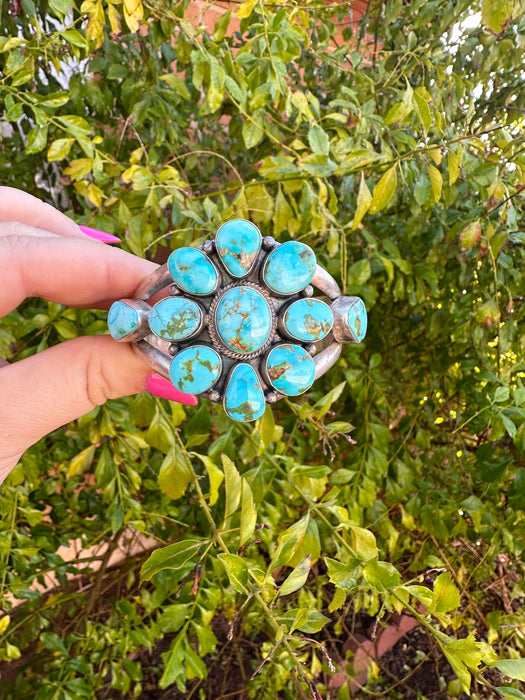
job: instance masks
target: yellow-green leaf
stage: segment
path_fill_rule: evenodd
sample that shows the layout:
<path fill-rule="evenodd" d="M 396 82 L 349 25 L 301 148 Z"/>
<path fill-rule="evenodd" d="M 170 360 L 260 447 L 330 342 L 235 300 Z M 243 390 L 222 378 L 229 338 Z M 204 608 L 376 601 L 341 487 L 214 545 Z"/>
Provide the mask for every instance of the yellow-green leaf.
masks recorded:
<path fill-rule="evenodd" d="M 448 153 L 448 165 L 449 181 L 449 185 L 453 185 L 459 176 L 461 163 L 460 161 L 459 148 L 457 153 L 450 150 Z"/>
<path fill-rule="evenodd" d="M 141 581 L 145 581 L 149 580 L 156 574 L 166 569 L 170 570 L 170 581 L 175 582 L 182 580 L 191 570 L 195 566 L 194 561 L 198 556 L 206 543 L 200 540 L 189 538 L 156 550 L 149 557 L 142 566 L 140 575 Z"/>
<path fill-rule="evenodd" d="M 65 478 L 69 479 L 89 468 L 93 460 L 96 448 L 96 445 L 90 445 L 84 449 L 74 457 L 71 459 L 67 473 Z"/>
<path fill-rule="evenodd" d="M 173 446 L 168 452 L 160 468 L 158 479 L 159 487 L 163 493 L 167 494 L 171 498 L 175 500 L 182 496 L 193 479 L 193 471 L 186 456 L 182 454 L 177 446 Z"/>
<path fill-rule="evenodd" d="M 226 502 L 225 517 L 228 517 L 234 513 L 239 506 L 241 498 L 241 478 L 235 465 L 227 455 L 223 454 L 221 456 L 225 478 Z"/>
<path fill-rule="evenodd" d="M 226 34 L 228 28 L 232 13 L 232 8 L 231 8 L 226 12 L 216 21 L 213 34 L 213 39 L 217 42 L 221 42 L 224 38 Z"/>
<path fill-rule="evenodd" d="M 293 570 L 285 580 L 280 588 L 280 595 L 282 596 L 287 595 L 296 591 L 304 585 L 308 577 L 311 566 L 311 556 L 309 553 Z"/>
<path fill-rule="evenodd" d="M 47 160 L 50 162 L 60 160 L 67 156 L 75 139 L 73 138 L 64 138 L 60 139 L 57 139 L 51 143 L 47 153 Z"/>
<path fill-rule="evenodd" d="M 417 114 L 425 132 L 429 130 L 432 121 L 430 109 L 426 99 L 417 88 L 414 92 L 413 96 L 414 104 Z"/>
<path fill-rule="evenodd" d="M 257 517 L 253 499 L 252 491 L 247 480 L 243 476 L 241 479 L 241 508 L 240 531 L 240 544 L 241 546 L 247 542 L 254 532 Z"/>
<path fill-rule="evenodd" d="M 476 220 L 466 225 L 460 234 L 459 238 L 460 246 L 463 251 L 467 251 L 477 245 L 481 237 L 481 224 L 479 220 Z"/>
<path fill-rule="evenodd" d="M 369 213 L 373 214 L 385 208 L 391 199 L 395 191 L 397 183 L 397 177 L 396 166 L 394 165 L 383 175 L 374 187 L 372 198 L 369 209 Z"/>
<path fill-rule="evenodd" d="M 195 453 L 202 461 L 206 469 L 210 483 L 209 500 L 209 504 L 213 505 L 217 502 L 219 489 L 221 484 L 224 479 L 224 475 L 220 468 L 214 464 L 214 463 L 208 456 Z"/>
<path fill-rule="evenodd" d="M 524 682 L 525 682 L 525 658 L 516 658 L 512 659 L 502 659 L 494 661 L 490 665 L 499 669 L 504 674 L 510 678 Z"/>
<path fill-rule="evenodd" d="M 372 197 L 365 180 L 363 172 L 362 174 L 357 198 L 357 205 L 352 224 L 352 231 L 358 227 L 369 208 L 372 201 Z"/>
<path fill-rule="evenodd" d="M 245 561 L 237 555 L 229 553 L 220 553 L 218 558 L 223 564 L 231 584 L 235 591 L 239 593 L 246 593 L 249 576 L 248 567 Z"/>
<path fill-rule="evenodd" d="M 496 34 L 500 33 L 505 29 L 511 17 L 514 5 L 514 0 L 483 0 L 482 5 L 482 22 L 486 27 Z"/>
<path fill-rule="evenodd" d="M 448 571 L 439 575 L 434 584 L 434 591 L 430 605 L 427 611 L 429 613 L 446 613 L 459 607 L 460 603 L 460 598 L 458 590 L 452 581 L 451 575 Z"/>
<path fill-rule="evenodd" d="M 443 182 L 441 174 L 439 170 L 433 165 L 427 164 L 428 173 L 430 178 L 434 200 L 434 203 L 437 203 L 441 197 L 442 187 Z"/>

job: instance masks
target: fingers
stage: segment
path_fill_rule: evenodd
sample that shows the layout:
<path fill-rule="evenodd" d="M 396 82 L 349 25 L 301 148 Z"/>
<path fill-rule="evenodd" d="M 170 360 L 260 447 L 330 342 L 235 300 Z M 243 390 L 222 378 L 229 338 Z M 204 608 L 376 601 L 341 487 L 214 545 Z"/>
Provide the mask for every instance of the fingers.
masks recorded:
<path fill-rule="evenodd" d="M 157 265 L 118 249 L 114 249 L 85 238 L 56 236 L 20 223 L 0 223 L 0 316 L 14 309 L 28 296 L 39 296 L 51 301 L 73 306 L 104 306 L 107 300 L 133 296 L 134 291 L 142 280 L 156 269 Z"/>
<path fill-rule="evenodd" d="M 88 412 L 108 399 L 120 397 L 143 391 L 146 387 L 146 380 L 151 371 L 130 345 L 117 343 L 108 336 L 77 338 L 53 347 L 19 362 L 0 368 L 0 471 L 3 460 L 15 459 L 24 450 L 49 432 Z"/>
<path fill-rule="evenodd" d="M 0 221 L 16 221 L 63 236 L 70 236 L 85 239 L 85 235 L 74 221 L 50 205 L 27 193 L 10 187 L 0 186 Z"/>

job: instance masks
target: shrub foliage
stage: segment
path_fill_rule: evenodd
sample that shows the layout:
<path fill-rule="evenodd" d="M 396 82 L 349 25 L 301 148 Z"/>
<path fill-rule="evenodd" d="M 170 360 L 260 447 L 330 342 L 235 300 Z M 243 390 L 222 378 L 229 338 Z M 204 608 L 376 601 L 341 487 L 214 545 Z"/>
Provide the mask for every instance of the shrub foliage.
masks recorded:
<path fill-rule="evenodd" d="M 446 691 L 451 695 L 499 686 L 504 697 L 525 698 L 517 683 L 525 678 L 523 596 L 525 470 L 524 275 L 525 99 L 523 0 L 373 0 L 361 22 L 349 22 L 348 3 L 244 1 L 233 5 L 210 29 L 187 0 L 8 1 L 0 5 L 1 181 L 52 201 L 80 222 L 120 235 L 130 252 L 163 261 L 171 248 L 203 242 L 227 219 L 238 215 L 255 221 L 266 235 L 307 241 L 347 294 L 362 295 L 370 312 L 366 342 L 345 349 L 341 361 L 298 402 L 281 402 L 254 424 L 232 424 L 219 407 L 203 402 L 191 409 L 142 395 L 111 402 L 45 438 L 26 453 L 0 494 L 1 694 L 6 698 L 135 697 L 147 692 L 145 650 L 162 649 L 152 674 L 161 689 L 175 684 L 186 697 L 201 697 L 207 673 L 227 646 L 243 638 L 248 656 L 243 682 L 250 698 L 349 697 L 348 685 L 329 692 L 333 658 L 351 678 L 352 665 L 335 640 L 348 637 L 351 618 L 365 613 L 385 625 L 393 612 L 409 612 L 428 631 L 458 677 Z M 14 362 L 64 339 L 105 332 L 105 314 L 29 299 L 0 324 L 0 355 Z M 217 619 L 228 621 L 228 641 L 217 643 Z M 56 551 L 74 544 L 82 551 L 73 561 Z M 369 682 L 396 697 L 386 678 Z M 114 566 L 110 556 L 119 549 L 124 558 Z"/>

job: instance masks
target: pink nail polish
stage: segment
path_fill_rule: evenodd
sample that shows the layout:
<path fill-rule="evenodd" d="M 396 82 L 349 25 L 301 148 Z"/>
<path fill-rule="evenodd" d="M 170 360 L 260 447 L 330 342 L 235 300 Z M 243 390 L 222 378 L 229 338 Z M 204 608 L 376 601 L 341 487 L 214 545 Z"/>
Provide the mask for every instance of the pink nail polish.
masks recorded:
<path fill-rule="evenodd" d="M 151 373 L 147 376 L 146 383 L 146 390 L 150 393 L 156 396 L 187 405 L 197 405 L 197 398 L 190 394 L 183 393 L 176 389 L 170 381 L 156 373 Z"/>
<path fill-rule="evenodd" d="M 90 237 L 105 243 L 120 243 L 121 239 L 117 237 L 99 230 L 87 226 L 81 225 L 79 227 L 81 231 Z"/>

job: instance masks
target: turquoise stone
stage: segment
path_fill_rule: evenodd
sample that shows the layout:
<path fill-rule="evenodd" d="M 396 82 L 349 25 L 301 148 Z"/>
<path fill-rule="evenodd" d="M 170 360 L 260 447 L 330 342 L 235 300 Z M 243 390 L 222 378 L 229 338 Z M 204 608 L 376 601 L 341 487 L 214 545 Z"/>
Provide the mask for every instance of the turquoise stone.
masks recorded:
<path fill-rule="evenodd" d="M 247 286 L 239 286 L 231 289 L 221 298 L 215 313 L 215 322 L 218 334 L 227 347 L 240 354 L 255 352 L 265 344 L 269 337 L 272 329 L 272 317 L 269 305 L 265 298 L 257 290 Z"/>
<path fill-rule="evenodd" d="M 151 310 L 149 318 L 149 326 L 153 333 L 159 337 L 167 340 L 178 341 L 191 337 L 200 327 L 202 316 L 201 310 L 197 303 L 187 298 L 180 296 L 166 298 L 157 303 Z"/>
<path fill-rule="evenodd" d="M 333 313 L 329 306 L 324 302 L 318 299 L 308 298 L 295 301 L 284 311 L 283 320 L 284 326 L 288 334 L 295 339 L 306 342 L 313 342 L 318 341 L 326 337 L 332 328 L 333 324 Z"/>
<path fill-rule="evenodd" d="M 261 246 L 261 235 L 259 229 L 252 223 L 243 219 L 234 219 L 222 225 L 219 229 L 216 236 L 216 247 L 219 257 L 229 273 L 236 278 L 241 278 L 249 274 L 255 262 Z"/>
<path fill-rule="evenodd" d="M 230 376 L 226 389 L 224 399 L 224 409 L 228 416 L 234 420 L 246 422 L 253 421 L 263 415 L 265 408 L 265 397 L 258 377 L 255 371 L 251 365 L 244 363 L 240 363 L 235 366 Z"/>
<path fill-rule="evenodd" d="M 361 342 L 365 337 L 367 329 L 367 311 L 364 303 L 360 298 L 356 298 L 355 302 L 351 306 L 348 311 L 348 321 L 349 327 L 355 339 L 355 342 Z"/>
<path fill-rule="evenodd" d="M 268 257 L 264 268 L 263 277 L 265 282 L 271 290 L 279 294 L 291 294 L 299 292 L 307 286 L 313 278 L 316 267 L 316 257 L 311 248 L 305 244 L 297 241 L 289 241 L 276 248 Z"/>
<path fill-rule="evenodd" d="M 212 262 L 204 252 L 193 248 L 180 248 L 172 252 L 169 257 L 167 263 L 169 271 L 174 281 L 180 289 L 190 294 L 203 295 L 209 295 L 214 292 L 218 283 L 218 274 Z"/>
<path fill-rule="evenodd" d="M 117 340 L 121 340 L 129 334 L 133 332 L 138 327 L 139 319 L 137 311 L 122 301 L 116 301 L 110 308 L 108 314 L 108 325 L 109 331 L 112 337 Z"/>
<path fill-rule="evenodd" d="M 306 350 L 298 345 L 286 344 L 281 344 L 271 350 L 266 360 L 266 370 L 272 386 L 280 392 L 288 396 L 295 396 L 303 393 L 311 387 L 315 378 L 315 365 L 312 358 Z"/>
<path fill-rule="evenodd" d="M 216 351 L 206 345 L 194 345 L 183 350 L 176 355 L 170 364 L 170 378 L 175 387 L 184 393 L 191 394 L 199 394 L 210 389 L 220 375 L 221 369 L 221 359 Z"/>

